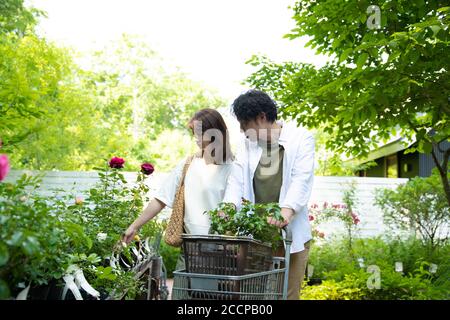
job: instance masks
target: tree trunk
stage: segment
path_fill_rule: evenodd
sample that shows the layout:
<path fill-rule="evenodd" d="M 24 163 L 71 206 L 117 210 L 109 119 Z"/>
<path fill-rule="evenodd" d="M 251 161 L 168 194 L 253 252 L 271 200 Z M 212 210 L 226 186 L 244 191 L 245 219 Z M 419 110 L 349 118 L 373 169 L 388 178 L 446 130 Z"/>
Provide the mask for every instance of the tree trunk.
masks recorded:
<path fill-rule="evenodd" d="M 441 179 L 448 203 L 449 207 L 450 205 L 450 185 L 448 177 L 448 163 L 450 155 L 450 148 L 444 151 L 442 165 L 438 160 L 435 152 L 433 148 L 432 151 L 432 156 L 441 177 Z"/>

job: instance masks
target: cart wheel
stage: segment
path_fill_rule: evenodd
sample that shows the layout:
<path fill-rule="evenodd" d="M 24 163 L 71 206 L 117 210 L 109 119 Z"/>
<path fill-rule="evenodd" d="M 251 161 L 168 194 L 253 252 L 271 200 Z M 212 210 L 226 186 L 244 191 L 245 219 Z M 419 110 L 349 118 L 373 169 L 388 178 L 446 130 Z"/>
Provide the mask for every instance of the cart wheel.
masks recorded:
<path fill-rule="evenodd" d="M 161 288 L 161 289 L 159 293 L 160 299 L 161 300 L 168 300 L 169 292 L 168 288 L 166 287 L 168 286 L 164 286 L 162 287 Z"/>

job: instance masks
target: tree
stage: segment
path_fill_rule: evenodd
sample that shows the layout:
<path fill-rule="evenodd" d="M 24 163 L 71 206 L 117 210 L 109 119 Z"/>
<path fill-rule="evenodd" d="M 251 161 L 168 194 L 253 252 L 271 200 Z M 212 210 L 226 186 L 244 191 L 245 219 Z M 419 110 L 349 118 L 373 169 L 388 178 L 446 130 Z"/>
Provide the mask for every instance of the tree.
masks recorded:
<path fill-rule="evenodd" d="M 388 189 L 383 189 L 377 190 L 376 204 L 383 210 L 385 223 L 390 228 L 394 230 L 399 229 L 405 231 L 411 230 L 420 236 L 421 240 L 430 246 L 431 251 L 435 249 L 438 245 L 448 241 L 449 231 L 448 227 L 450 223 L 450 209 L 445 202 L 445 195 L 441 187 L 440 180 L 435 170 L 430 177 L 425 178 L 417 177 L 400 186 L 396 190 Z"/>
<path fill-rule="evenodd" d="M 30 32 L 32 33 L 37 21 L 40 16 L 45 16 L 45 13 L 43 11 L 33 8 L 28 8 L 24 6 L 24 0 L 2 0 L 0 3 L 0 34 L 9 33 L 13 33 L 17 35 L 24 35 Z"/>
<path fill-rule="evenodd" d="M 327 141 L 327 147 L 356 156 L 364 156 L 381 140 L 386 140 L 398 131 L 403 137 L 417 140 L 417 147 L 408 150 L 431 154 L 439 172 L 449 206 L 450 202 L 450 186 L 448 176 L 448 163 L 450 155 L 450 148 L 443 150 L 442 142 L 450 140 L 449 116 L 450 78 L 449 74 L 450 62 L 450 7 L 445 7 L 448 1 L 428 1 L 424 0 L 404 1 L 378 0 L 379 11 L 372 9 L 370 1 L 318 0 L 298 1 L 293 9 L 296 26 L 286 37 L 292 39 L 304 36 L 309 36 L 308 46 L 316 49 L 317 53 L 330 55 L 330 62 L 320 69 L 308 64 L 291 62 L 277 64 L 264 57 L 252 57 L 248 62 L 259 69 L 246 80 L 253 86 L 271 92 L 280 103 L 282 116 L 291 117 L 309 127 L 322 127 L 325 132 L 331 134 L 333 138 Z M 443 162 L 438 161 L 438 151 L 443 153 Z M 378 26 L 376 22 L 377 12 L 381 13 Z"/>

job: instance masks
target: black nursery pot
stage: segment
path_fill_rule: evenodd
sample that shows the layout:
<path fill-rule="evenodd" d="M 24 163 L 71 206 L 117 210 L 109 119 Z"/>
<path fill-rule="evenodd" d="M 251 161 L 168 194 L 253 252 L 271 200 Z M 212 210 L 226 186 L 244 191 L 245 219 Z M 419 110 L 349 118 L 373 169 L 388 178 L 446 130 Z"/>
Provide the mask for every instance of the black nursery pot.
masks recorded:
<path fill-rule="evenodd" d="M 49 293 L 47 297 L 47 300 L 61 300 L 64 287 L 64 284 L 60 281 L 52 281 Z"/>
<path fill-rule="evenodd" d="M 323 279 L 321 278 L 309 278 L 308 283 L 308 285 L 318 285 L 322 284 Z"/>
<path fill-rule="evenodd" d="M 51 287 L 50 283 L 45 285 L 41 285 L 35 286 L 30 288 L 27 299 L 30 300 L 47 300 Z"/>

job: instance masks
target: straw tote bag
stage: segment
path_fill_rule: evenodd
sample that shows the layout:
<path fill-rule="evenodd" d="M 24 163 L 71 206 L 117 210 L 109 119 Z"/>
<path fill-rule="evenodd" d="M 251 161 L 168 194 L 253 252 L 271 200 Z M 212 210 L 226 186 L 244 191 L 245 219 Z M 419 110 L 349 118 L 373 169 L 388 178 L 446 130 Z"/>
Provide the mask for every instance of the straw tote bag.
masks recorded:
<path fill-rule="evenodd" d="M 164 238 L 165 241 L 168 245 L 176 247 L 180 247 L 182 243 L 182 237 L 181 237 L 184 232 L 184 228 L 185 198 L 184 185 L 186 173 L 189 166 L 194 156 L 187 157 L 187 159 L 185 164 L 183 168 L 182 177 L 176 193 L 171 216 L 168 224 L 165 231 Z"/>

